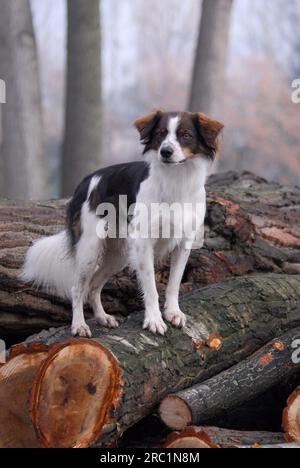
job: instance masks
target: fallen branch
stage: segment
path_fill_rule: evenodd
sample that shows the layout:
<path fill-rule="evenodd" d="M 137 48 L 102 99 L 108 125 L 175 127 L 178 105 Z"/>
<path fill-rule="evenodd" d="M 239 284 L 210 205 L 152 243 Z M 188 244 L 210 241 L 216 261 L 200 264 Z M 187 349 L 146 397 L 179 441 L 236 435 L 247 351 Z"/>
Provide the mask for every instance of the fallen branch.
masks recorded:
<path fill-rule="evenodd" d="M 160 419 L 172 430 L 181 430 L 190 425 L 196 425 L 203 424 L 211 418 L 217 418 L 225 411 L 229 412 L 238 406 L 249 401 L 262 394 L 285 379 L 300 371 L 300 364 L 293 364 L 292 359 L 293 350 L 292 345 L 295 339 L 300 336 L 300 328 L 297 328 L 270 342 L 252 356 L 202 384 L 184 390 L 176 394 L 169 395 L 162 400 L 159 410 Z M 300 391 L 299 393 L 299 415 L 300 413 Z"/>
<path fill-rule="evenodd" d="M 164 444 L 164 448 L 173 449 L 186 449 L 229 448 L 240 448 L 245 447 L 260 448 L 264 445 L 271 445 L 284 444 L 285 442 L 284 435 L 280 433 L 260 432 L 249 432 L 235 431 L 213 427 L 199 427 L 191 426 L 180 432 L 174 432 L 169 436 Z"/>
<path fill-rule="evenodd" d="M 31 398 L 31 412 L 34 425 L 43 446 L 52 447 L 87 447 L 97 442 L 98 446 L 115 443 L 124 431 L 153 411 L 158 403 L 171 391 L 178 391 L 208 379 L 244 359 L 277 334 L 300 324 L 299 308 L 300 302 L 300 276 L 278 275 L 260 275 L 251 277 L 232 279 L 187 295 L 182 301 L 184 310 L 189 314 L 188 326 L 183 330 L 177 330 L 170 327 L 166 337 L 158 337 L 141 330 L 142 315 L 132 314 L 118 330 L 110 331 L 91 323 L 94 340 L 70 339 L 69 328 L 43 332 L 27 341 L 30 346 L 41 343 L 50 347 L 49 356 L 38 371 Z M 1 406 L 19 390 L 5 387 L 1 394 Z M 18 430 L 17 412 L 13 426 Z M 16 367 L 12 372 L 19 372 Z"/>
<path fill-rule="evenodd" d="M 300 442 L 300 386 L 290 397 L 288 400 L 286 410 L 285 408 L 283 419 L 283 428 L 286 435 L 286 440 L 289 442 Z"/>
<path fill-rule="evenodd" d="M 229 173 L 211 178 L 208 187 L 208 205 L 205 248 L 193 251 L 185 274 L 181 290 L 182 294 L 197 289 L 203 285 L 212 284 L 233 276 L 240 276 L 255 272 L 300 273 L 300 189 L 283 187 L 275 184 L 270 184 L 248 173 L 240 175 Z M 71 321 L 70 304 L 44 291 L 38 291 L 30 286 L 20 283 L 17 278 L 27 249 L 33 240 L 56 233 L 64 228 L 66 201 L 34 202 L 22 202 L 0 201 L 0 337 L 15 334 L 30 334 L 46 328 L 63 326 Z M 113 278 L 106 286 L 103 293 L 103 303 L 107 312 L 126 315 L 139 309 L 141 305 L 134 275 L 128 271 Z M 164 290 L 168 276 L 168 265 L 162 265 L 157 272 L 157 281 L 160 291 Z"/>

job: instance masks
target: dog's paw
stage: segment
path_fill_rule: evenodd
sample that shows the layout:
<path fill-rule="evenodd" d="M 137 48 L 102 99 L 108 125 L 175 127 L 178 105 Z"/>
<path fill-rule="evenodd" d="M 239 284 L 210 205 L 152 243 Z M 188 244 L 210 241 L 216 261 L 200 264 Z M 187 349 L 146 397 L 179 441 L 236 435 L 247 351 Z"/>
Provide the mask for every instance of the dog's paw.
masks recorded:
<path fill-rule="evenodd" d="M 186 316 L 183 312 L 179 310 L 173 311 L 165 310 L 164 313 L 164 318 L 174 326 L 178 328 L 182 328 L 185 327 L 187 321 L 187 317 Z"/>
<path fill-rule="evenodd" d="M 91 338 L 92 336 L 91 330 L 90 330 L 89 326 L 85 323 L 82 323 L 78 324 L 73 324 L 71 329 L 73 337 L 77 336 L 85 338 Z"/>
<path fill-rule="evenodd" d="M 117 321 L 115 317 L 108 314 L 104 314 L 106 315 L 97 316 L 96 319 L 99 325 L 109 328 L 114 329 L 112 328 L 116 328 L 119 326 L 119 322 Z"/>
<path fill-rule="evenodd" d="M 148 330 L 154 334 L 159 334 L 163 336 L 164 336 L 167 331 L 167 326 L 161 317 L 156 318 L 146 317 L 144 321 L 143 328 L 144 330 Z"/>

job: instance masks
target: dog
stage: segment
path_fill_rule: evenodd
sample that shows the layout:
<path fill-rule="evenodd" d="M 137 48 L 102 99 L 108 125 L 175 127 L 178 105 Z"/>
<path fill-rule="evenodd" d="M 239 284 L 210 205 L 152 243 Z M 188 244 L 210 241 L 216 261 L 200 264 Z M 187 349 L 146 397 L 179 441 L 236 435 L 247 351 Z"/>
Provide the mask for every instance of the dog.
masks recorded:
<path fill-rule="evenodd" d="M 165 112 L 158 110 L 134 122 L 142 143 L 144 160 L 103 168 L 88 176 L 81 182 L 68 206 L 66 230 L 56 235 L 36 241 L 27 253 L 22 274 L 22 280 L 49 289 L 59 296 L 72 300 L 73 317 L 71 329 L 73 336 L 91 337 L 91 331 L 84 318 L 84 304 L 89 303 L 99 324 L 106 327 L 114 328 L 118 326 L 116 318 L 106 313 L 101 302 L 101 292 L 107 281 L 128 266 L 135 270 L 144 297 L 145 313 L 143 328 L 163 336 L 167 330 L 166 321 L 179 328 L 186 326 L 186 316 L 179 308 L 179 289 L 192 247 L 198 232 L 203 232 L 206 207 L 205 184 L 209 169 L 219 149 L 219 138 L 224 127 L 222 123 L 201 113 L 177 112 Z M 186 205 L 193 207 L 188 210 L 188 218 L 194 222 L 193 228 L 187 235 L 183 230 L 181 235 L 175 236 L 176 223 L 173 222 L 170 237 L 128 236 L 103 237 L 103 232 L 109 232 L 108 222 L 105 215 L 106 209 L 98 211 L 99 206 L 112 206 L 121 211 L 119 200 L 121 196 L 126 198 L 127 207 L 134 207 L 126 218 L 126 225 L 132 227 L 135 234 L 138 223 L 145 224 L 148 213 L 141 218 L 136 207 L 143 206 L 146 210 L 161 204 L 169 205 L 175 203 L 178 209 Z M 155 261 L 171 255 L 170 279 L 166 290 L 165 307 L 161 313 L 155 279 Z M 166 222 L 158 212 L 159 221 Z M 196 205 L 200 207 L 196 216 Z M 200 240 L 202 246 L 204 236 Z"/>

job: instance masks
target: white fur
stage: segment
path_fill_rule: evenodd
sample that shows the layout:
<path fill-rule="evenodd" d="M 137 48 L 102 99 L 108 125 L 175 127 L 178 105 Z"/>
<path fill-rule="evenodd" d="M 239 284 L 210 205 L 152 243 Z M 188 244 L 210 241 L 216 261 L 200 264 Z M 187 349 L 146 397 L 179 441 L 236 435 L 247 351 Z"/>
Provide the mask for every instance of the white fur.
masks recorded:
<path fill-rule="evenodd" d="M 71 255 L 67 233 L 68 232 L 64 231 L 56 235 L 36 241 L 28 251 L 26 257 L 21 279 L 26 282 L 31 282 L 38 287 L 43 287 L 63 298 L 71 299 L 71 290 L 74 280 L 74 259 Z"/>
<path fill-rule="evenodd" d="M 98 185 L 101 179 L 101 177 L 95 176 L 91 179 L 91 181 L 89 187 L 87 198 L 88 200 L 92 192 Z"/>
<path fill-rule="evenodd" d="M 180 120 L 179 116 L 170 118 L 168 125 L 168 132 L 167 136 L 161 145 L 160 149 L 158 153 L 159 159 L 160 159 L 161 150 L 165 147 L 169 147 L 173 149 L 174 152 L 172 158 L 172 164 L 178 164 L 182 162 L 186 159 L 177 138 L 177 131 Z"/>

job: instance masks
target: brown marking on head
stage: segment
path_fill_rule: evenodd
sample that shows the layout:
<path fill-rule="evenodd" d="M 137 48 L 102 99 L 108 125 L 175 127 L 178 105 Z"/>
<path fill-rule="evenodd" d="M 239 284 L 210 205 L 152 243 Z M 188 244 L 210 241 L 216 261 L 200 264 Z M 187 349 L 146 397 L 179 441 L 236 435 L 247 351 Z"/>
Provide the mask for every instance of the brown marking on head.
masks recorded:
<path fill-rule="evenodd" d="M 141 141 L 145 147 L 144 154 L 151 149 L 149 145 L 152 141 L 154 132 L 164 112 L 157 110 L 141 118 L 137 119 L 134 123 L 135 128 L 137 129 L 140 135 Z"/>
<path fill-rule="evenodd" d="M 179 118 L 176 134 L 176 140 L 181 149 L 183 157 L 187 160 L 193 158 L 205 157 L 213 161 L 218 150 L 219 146 L 218 140 L 224 125 L 216 120 L 212 119 L 201 113 L 179 112 L 165 112 L 158 110 L 134 122 L 134 124 L 140 134 L 142 143 L 145 145 L 144 154 L 151 150 L 158 151 L 163 143 L 167 138 L 169 133 L 168 125 L 170 120 L 175 117 Z"/>
<path fill-rule="evenodd" d="M 186 159 L 193 158 L 191 157 L 195 156 L 190 148 L 186 147 L 183 147 L 182 150 L 184 155 Z"/>
<path fill-rule="evenodd" d="M 224 124 L 216 120 L 209 117 L 202 113 L 196 113 L 196 123 L 199 132 L 203 141 L 205 153 L 209 158 L 213 160 L 216 154 L 219 149 L 219 138 L 221 133 L 224 128 Z"/>

